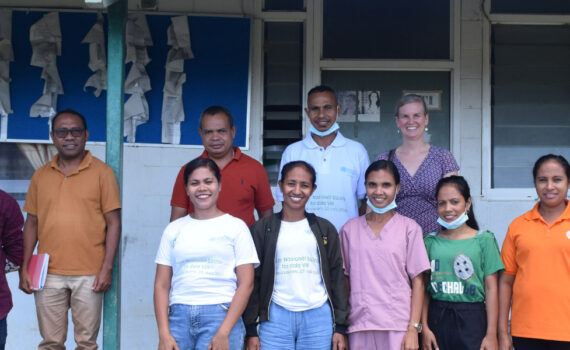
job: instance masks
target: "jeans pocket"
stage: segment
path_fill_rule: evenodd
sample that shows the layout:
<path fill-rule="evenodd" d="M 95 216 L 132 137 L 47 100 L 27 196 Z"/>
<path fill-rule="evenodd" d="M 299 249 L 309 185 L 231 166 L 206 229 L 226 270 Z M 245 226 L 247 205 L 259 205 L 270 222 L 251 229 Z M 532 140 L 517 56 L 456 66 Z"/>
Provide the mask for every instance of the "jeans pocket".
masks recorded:
<path fill-rule="evenodd" d="M 187 305 L 179 304 L 173 304 L 168 307 L 168 315 L 169 317 L 174 315 L 175 314 L 180 314 L 185 312 L 185 307 L 189 307 Z"/>
<path fill-rule="evenodd" d="M 174 312 L 174 305 L 170 305 L 168 308 L 168 316 L 171 316 Z"/>

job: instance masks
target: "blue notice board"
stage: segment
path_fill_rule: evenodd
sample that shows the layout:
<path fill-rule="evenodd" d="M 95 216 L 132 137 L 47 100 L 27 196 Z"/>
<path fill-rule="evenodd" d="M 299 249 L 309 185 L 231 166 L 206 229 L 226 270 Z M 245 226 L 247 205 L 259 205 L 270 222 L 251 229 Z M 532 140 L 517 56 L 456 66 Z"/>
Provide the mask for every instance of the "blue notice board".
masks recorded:
<path fill-rule="evenodd" d="M 245 18 L 207 17 L 188 16 L 192 48 L 195 58 L 185 61 L 186 82 L 183 86 L 185 120 L 181 125 L 181 144 L 192 145 L 201 145 L 198 129 L 198 120 L 201 112 L 210 105 L 223 105 L 232 112 L 237 129 L 234 145 L 245 146 L 246 139 L 250 41 L 250 20 Z M 96 13 L 62 13 L 60 19 L 62 38 L 62 55 L 58 57 L 57 65 L 65 93 L 58 96 L 58 110 L 69 108 L 75 109 L 86 117 L 90 134 L 90 141 L 105 141 L 106 124 L 106 95 L 105 90 L 98 99 L 93 95 L 93 88 L 83 92 L 83 86 L 93 72 L 87 66 L 89 59 L 89 45 L 80 43 L 97 19 Z M 13 11 L 12 28 L 12 38 L 15 60 L 10 66 L 11 86 L 11 102 L 14 113 L 8 116 L 8 139 L 49 140 L 48 118 L 29 118 L 30 106 L 42 95 L 44 81 L 40 77 L 42 68 L 30 66 L 32 51 L 29 39 L 29 27 L 42 17 L 46 12 Z M 146 67 L 153 89 L 145 94 L 149 105 L 150 121 L 137 128 L 136 143 L 161 143 L 161 116 L 166 56 L 170 48 L 167 44 L 167 28 L 171 23 L 169 15 L 146 15 L 154 44 L 146 49 L 152 61 Z M 125 72 L 125 77 L 130 67 L 130 63 Z"/>

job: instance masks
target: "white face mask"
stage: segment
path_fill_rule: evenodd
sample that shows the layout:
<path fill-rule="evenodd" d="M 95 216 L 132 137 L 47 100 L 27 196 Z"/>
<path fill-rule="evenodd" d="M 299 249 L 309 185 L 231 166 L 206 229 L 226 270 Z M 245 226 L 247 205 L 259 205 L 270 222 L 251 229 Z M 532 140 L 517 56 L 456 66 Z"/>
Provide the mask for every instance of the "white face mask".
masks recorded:
<path fill-rule="evenodd" d="M 437 221 L 440 225 L 449 230 L 452 230 L 458 228 L 464 224 L 468 219 L 468 216 L 466 212 L 465 212 L 455 220 L 451 222 L 447 222 L 445 221 L 440 217 L 438 217 Z"/>
<path fill-rule="evenodd" d="M 315 128 L 311 123 L 310 128 L 310 132 L 318 136 L 322 137 L 327 136 L 336 131 L 340 128 L 339 127 L 338 123 L 335 122 L 328 130 L 324 131 L 320 131 Z"/>
<path fill-rule="evenodd" d="M 394 209 L 397 207 L 395 197 L 391 203 L 386 206 L 382 208 L 375 207 L 372 203 L 368 197 L 367 200 L 367 204 L 371 209 L 373 211 L 376 213 L 381 214 L 383 214 L 389 211 L 390 210 Z"/>

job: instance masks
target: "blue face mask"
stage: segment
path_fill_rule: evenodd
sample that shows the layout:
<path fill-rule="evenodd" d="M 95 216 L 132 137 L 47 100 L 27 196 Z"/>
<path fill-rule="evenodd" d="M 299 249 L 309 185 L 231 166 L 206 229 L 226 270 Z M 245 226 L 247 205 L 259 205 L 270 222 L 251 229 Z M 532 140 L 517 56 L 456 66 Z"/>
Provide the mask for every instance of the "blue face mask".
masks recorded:
<path fill-rule="evenodd" d="M 310 132 L 318 136 L 322 137 L 327 136 L 336 131 L 340 128 L 339 127 L 338 123 L 335 122 L 328 130 L 324 131 L 320 131 L 315 128 L 311 123 L 310 128 Z"/>
<path fill-rule="evenodd" d="M 455 220 L 451 222 L 447 222 L 445 221 L 440 217 L 438 217 L 437 221 L 440 225 L 449 230 L 457 229 L 458 228 L 462 226 L 468 219 L 468 216 L 465 211 L 464 213 Z"/>
<path fill-rule="evenodd" d="M 371 209 L 373 211 L 376 213 L 381 214 L 383 214 L 397 207 L 395 197 L 394 197 L 393 201 L 389 204 L 386 206 L 382 208 L 375 207 L 372 203 L 368 197 L 367 199 L 367 204 Z"/>

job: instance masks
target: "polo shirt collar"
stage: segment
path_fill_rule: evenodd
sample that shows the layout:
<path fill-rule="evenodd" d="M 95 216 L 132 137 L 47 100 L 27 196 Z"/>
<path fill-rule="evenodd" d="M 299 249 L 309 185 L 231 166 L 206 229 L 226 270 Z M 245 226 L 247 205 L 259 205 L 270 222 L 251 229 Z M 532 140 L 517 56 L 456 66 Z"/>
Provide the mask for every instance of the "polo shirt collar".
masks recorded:
<path fill-rule="evenodd" d="M 89 167 L 91 163 L 93 157 L 90 151 L 86 151 L 85 156 L 77 168 L 76 168 L 66 176 L 70 176 L 80 172 L 81 171 Z M 49 164 L 51 168 L 55 169 L 57 171 L 61 172 L 61 170 L 58 165 L 59 153 L 52 158 L 52 159 Z"/>
<path fill-rule="evenodd" d="M 528 221 L 539 220 L 543 222 L 546 223 L 540 214 L 538 210 L 538 209 L 540 202 L 533 207 L 533 209 L 528 212 L 524 215 L 525 219 L 530 220 Z M 570 205 L 568 201 L 566 201 L 566 207 L 562 214 L 556 220 L 553 224 L 555 224 L 560 221 L 566 220 L 570 220 Z"/>
<path fill-rule="evenodd" d="M 232 146 L 234 153 L 232 160 L 239 161 L 242 155 L 241 149 L 240 148 L 236 146 Z M 206 150 L 204 150 L 200 156 L 200 158 L 209 158 Z"/>
<path fill-rule="evenodd" d="M 329 147 L 342 147 L 346 144 L 347 140 L 341 133 L 340 131 L 335 132 L 337 133 L 335 138 Z M 320 148 L 321 146 L 318 145 L 312 137 L 310 132 L 303 140 L 302 143 L 303 141 L 304 146 L 310 149 Z"/>

